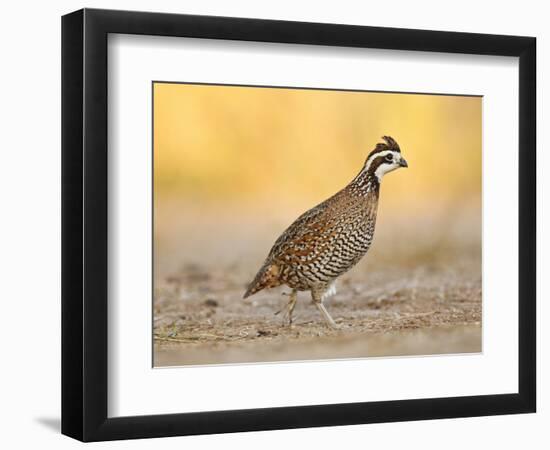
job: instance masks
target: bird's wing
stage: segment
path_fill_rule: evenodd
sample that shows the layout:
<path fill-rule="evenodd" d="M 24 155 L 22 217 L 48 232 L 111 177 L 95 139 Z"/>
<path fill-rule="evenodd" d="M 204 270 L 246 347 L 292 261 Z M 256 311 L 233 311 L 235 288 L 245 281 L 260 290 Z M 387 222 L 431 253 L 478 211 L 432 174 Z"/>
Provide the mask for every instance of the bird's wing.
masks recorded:
<path fill-rule="evenodd" d="M 287 228 L 277 240 L 273 246 L 268 257 L 268 260 L 282 264 L 296 262 L 312 262 L 321 255 L 333 236 L 338 232 L 337 225 L 337 220 L 331 207 L 332 203 L 330 199 L 307 211 L 299 217 Z"/>
<path fill-rule="evenodd" d="M 296 219 L 281 235 L 276 241 L 264 263 L 252 281 L 248 286 L 244 296 L 246 298 L 265 288 L 275 287 L 281 284 L 280 274 L 282 269 L 285 265 L 291 265 L 301 262 L 303 257 L 310 263 L 320 243 L 321 229 L 325 229 L 329 216 L 327 213 L 329 206 L 326 201 L 319 205 L 309 210 Z"/>

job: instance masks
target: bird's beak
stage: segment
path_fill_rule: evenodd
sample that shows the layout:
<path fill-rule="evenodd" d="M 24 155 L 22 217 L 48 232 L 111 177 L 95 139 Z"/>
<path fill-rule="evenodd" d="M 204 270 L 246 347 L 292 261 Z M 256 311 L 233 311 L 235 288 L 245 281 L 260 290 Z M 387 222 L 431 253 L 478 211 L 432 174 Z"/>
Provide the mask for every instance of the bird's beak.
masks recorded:
<path fill-rule="evenodd" d="M 399 164 L 402 167 L 407 168 L 408 166 L 408 164 L 406 160 L 402 157 L 401 158 Z"/>

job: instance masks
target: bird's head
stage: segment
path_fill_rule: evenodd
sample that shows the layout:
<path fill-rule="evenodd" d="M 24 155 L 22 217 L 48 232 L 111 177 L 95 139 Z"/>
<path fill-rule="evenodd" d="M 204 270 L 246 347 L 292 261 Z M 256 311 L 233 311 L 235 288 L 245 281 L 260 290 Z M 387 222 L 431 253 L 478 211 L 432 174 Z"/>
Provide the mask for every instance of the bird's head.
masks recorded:
<path fill-rule="evenodd" d="M 401 154 L 400 148 L 396 141 L 391 137 L 387 136 L 383 136 L 382 138 L 384 142 L 377 144 L 374 150 L 371 151 L 366 160 L 365 165 L 363 170 L 368 174 L 377 178 L 379 182 L 385 174 L 402 167 L 408 167 L 408 164 Z"/>

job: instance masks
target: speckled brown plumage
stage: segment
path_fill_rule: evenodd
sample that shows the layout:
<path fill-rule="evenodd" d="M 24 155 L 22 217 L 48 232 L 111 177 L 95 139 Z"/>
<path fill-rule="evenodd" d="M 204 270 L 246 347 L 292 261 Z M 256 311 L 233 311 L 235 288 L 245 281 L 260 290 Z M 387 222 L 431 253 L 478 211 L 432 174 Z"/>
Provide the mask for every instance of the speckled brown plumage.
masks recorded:
<path fill-rule="evenodd" d="M 380 184 L 383 174 L 400 167 L 406 167 L 407 163 L 402 157 L 397 142 L 390 137 L 383 136 L 384 143 L 379 143 L 369 155 L 361 171 L 348 185 L 328 199 L 304 213 L 289 226 L 275 242 L 264 263 L 246 291 L 245 298 L 263 289 L 286 285 L 293 289 L 286 310 L 287 322 L 292 323 L 292 314 L 296 301 L 297 291 L 311 291 L 313 301 L 319 308 L 330 326 L 338 327 L 322 304 L 322 300 L 337 278 L 352 268 L 367 252 L 373 240 L 376 220 Z"/>

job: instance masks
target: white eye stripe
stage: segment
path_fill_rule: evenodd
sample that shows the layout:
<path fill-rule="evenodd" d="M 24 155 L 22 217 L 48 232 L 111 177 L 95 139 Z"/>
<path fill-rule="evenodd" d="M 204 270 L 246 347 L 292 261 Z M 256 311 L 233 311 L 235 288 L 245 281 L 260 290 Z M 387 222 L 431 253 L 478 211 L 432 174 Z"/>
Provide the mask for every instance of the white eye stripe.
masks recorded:
<path fill-rule="evenodd" d="M 367 180 L 367 175 L 374 160 L 378 158 L 385 158 L 382 162 L 376 169 L 374 173 L 375 177 L 380 181 L 384 174 L 391 171 L 396 169 L 400 166 L 398 162 L 401 158 L 400 152 L 393 150 L 384 150 L 373 154 L 368 158 L 363 168 L 355 178 L 352 182 L 356 182 L 362 179 Z M 392 161 L 385 160 L 387 155 L 392 155 Z M 371 185 L 367 183 L 367 187 Z M 362 184 L 364 181 L 361 181 Z"/>
<path fill-rule="evenodd" d="M 384 151 L 378 152 L 372 155 L 367 161 L 365 167 L 365 171 L 368 171 L 369 168 L 372 163 L 376 158 L 381 157 L 381 156 L 385 158 L 386 156 L 391 154 L 393 158 L 396 152 L 393 150 L 386 150 Z"/>

